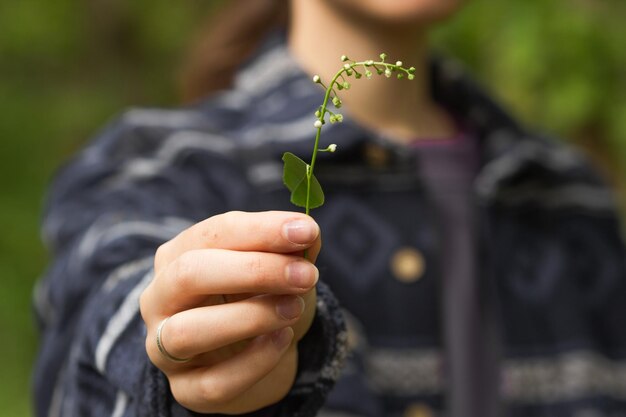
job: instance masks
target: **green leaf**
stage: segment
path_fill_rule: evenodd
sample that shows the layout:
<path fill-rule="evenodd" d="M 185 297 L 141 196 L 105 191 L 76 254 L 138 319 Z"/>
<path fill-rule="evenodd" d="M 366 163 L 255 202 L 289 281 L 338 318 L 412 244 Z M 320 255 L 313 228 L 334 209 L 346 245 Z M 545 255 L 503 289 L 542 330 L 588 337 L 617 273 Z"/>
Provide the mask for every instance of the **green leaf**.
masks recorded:
<path fill-rule="evenodd" d="M 301 159 L 292 153 L 286 151 L 283 155 L 282 159 L 284 163 L 283 178 L 284 183 L 291 192 L 305 179 L 308 165 Z"/>
<path fill-rule="evenodd" d="M 283 177 L 283 181 L 286 186 L 291 192 L 291 202 L 295 205 L 301 207 L 306 208 L 307 196 L 307 176 L 308 164 L 292 153 L 285 152 L 282 159 L 284 163 Z M 320 207 L 324 202 L 324 194 L 318 180 L 312 174 L 309 201 L 309 209 Z"/>

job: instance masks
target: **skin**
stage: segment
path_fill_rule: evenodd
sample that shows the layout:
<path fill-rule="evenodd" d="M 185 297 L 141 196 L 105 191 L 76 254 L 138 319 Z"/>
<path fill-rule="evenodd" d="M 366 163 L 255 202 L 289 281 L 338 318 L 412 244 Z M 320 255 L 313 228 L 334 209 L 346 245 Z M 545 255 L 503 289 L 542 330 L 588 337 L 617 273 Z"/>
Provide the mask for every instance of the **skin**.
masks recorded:
<path fill-rule="evenodd" d="M 147 327 L 146 350 L 151 361 L 168 376 L 174 398 L 183 406 L 200 413 L 244 414 L 272 404 L 283 398 L 292 386 L 297 370 L 297 343 L 308 331 L 315 313 L 315 285 L 319 273 L 313 264 L 321 247 L 320 229 L 311 217 L 292 212 L 264 212 L 260 213 L 228 212 L 207 219 L 191 227 L 160 247 L 155 256 L 155 278 L 140 297 L 140 310 Z M 447 137 L 454 132 L 453 124 L 431 99 L 427 81 L 427 27 L 451 14 L 459 5 L 459 0 L 292 0 L 288 44 L 292 54 L 306 71 L 328 80 L 340 65 L 339 57 L 344 54 L 355 60 L 370 59 L 385 51 L 393 61 L 401 59 L 405 65 L 417 67 L 415 81 L 386 79 L 378 77 L 353 83 L 350 93 L 342 95 L 345 111 L 362 124 L 401 142 L 420 137 Z M 161 340 L 170 355 L 191 360 L 184 363 L 173 362 L 162 356 L 155 343 L 157 327 L 166 317 L 171 317 L 162 329 Z M 288 279 L 299 276 L 298 285 Z M 292 273 L 287 272 L 289 265 L 296 265 Z M 308 248 L 308 261 L 301 257 Z"/>
<path fill-rule="evenodd" d="M 297 368 L 297 343 L 310 327 L 315 311 L 315 285 L 319 273 L 314 265 L 302 257 L 304 249 L 308 249 L 309 259 L 314 261 L 321 247 L 319 228 L 311 218 L 303 214 L 290 212 L 265 212 L 259 213 L 229 212 L 212 217 L 189 228 L 159 248 L 155 258 L 155 278 L 140 297 L 140 309 L 148 330 L 146 348 L 150 360 L 168 376 L 173 395 L 180 404 L 196 412 L 238 414 L 258 409 L 281 399 L 291 387 Z M 163 344 L 172 356 L 192 359 L 185 363 L 172 362 L 161 355 L 156 346 L 156 330 L 161 320 L 171 316 L 161 332 Z"/>
<path fill-rule="evenodd" d="M 432 100 L 428 80 L 428 31 L 431 26 L 453 13 L 460 5 L 461 0 L 366 0 L 320 0 L 314 1 L 292 0 L 288 44 L 292 54 L 309 74 L 319 74 L 323 80 L 330 80 L 340 65 L 339 57 L 344 54 L 357 61 L 377 58 L 381 52 L 387 53 L 390 61 L 402 60 L 405 66 L 414 66 L 416 70 L 414 81 L 390 79 L 375 76 L 370 79 L 353 82 L 349 94 L 340 94 L 343 102 L 342 110 L 362 125 L 386 135 L 391 139 L 402 143 L 422 137 L 434 138 L 449 137 L 454 134 L 454 124 L 443 110 Z"/>

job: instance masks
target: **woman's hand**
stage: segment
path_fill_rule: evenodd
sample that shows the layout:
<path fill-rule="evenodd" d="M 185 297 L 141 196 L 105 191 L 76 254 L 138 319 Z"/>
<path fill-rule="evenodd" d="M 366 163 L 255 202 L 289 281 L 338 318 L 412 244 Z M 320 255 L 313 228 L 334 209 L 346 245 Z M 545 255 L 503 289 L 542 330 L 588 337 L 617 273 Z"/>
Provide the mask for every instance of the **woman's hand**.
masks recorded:
<path fill-rule="evenodd" d="M 311 262 L 303 258 L 303 251 L 308 248 L 308 259 L 315 260 L 321 245 L 319 226 L 307 215 L 290 212 L 266 212 L 258 213 L 230 212 L 212 217 L 191 227 L 160 247 L 155 255 L 155 278 L 142 294 L 140 302 L 141 312 L 147 327 L 146 349 L 151 361 L 167 375 L 175 399 L 186 408 L 203 413 L 246 413 L 277 402 L 286 395 L 293 383 L 297 369 L 297 341 L 308 331 L 314 316 L 316 298 L 314 288 L 319 273 Z M 190 359 L 179 363 L 160 352 L 156 342 L 159 325 L 168 318 L 159 331 L 161 346 L 170 357 Z"/>

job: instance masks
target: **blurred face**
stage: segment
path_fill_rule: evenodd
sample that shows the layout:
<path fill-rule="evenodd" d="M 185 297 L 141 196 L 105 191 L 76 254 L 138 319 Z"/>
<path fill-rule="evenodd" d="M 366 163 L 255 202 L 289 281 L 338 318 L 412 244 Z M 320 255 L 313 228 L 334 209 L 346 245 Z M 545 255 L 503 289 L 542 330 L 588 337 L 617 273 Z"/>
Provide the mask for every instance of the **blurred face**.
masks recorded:
<path fill-rule="evenodd" d="M 349 14 L 355 18 L 364 19 L 379 24 L 412 24 L 427 25 L 444 19 L 448 17 L 461 7 L 465 0 L 325 0 L 330 6 Z"/>

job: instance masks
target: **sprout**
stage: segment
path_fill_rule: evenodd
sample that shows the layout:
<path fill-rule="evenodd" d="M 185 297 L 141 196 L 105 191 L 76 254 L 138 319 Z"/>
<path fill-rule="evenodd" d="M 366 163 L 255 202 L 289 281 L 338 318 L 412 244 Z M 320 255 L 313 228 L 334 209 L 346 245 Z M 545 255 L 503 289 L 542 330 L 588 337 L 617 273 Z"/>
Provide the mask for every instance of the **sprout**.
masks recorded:
<path fill-rule="evenodd" d="M 316 120 L 314 123 L 314 127 L 318 129 L 322 127 L 322 122 L 320 120 Z"/>
<path fill-rule="evenodd" d="M 318 75 L 314 75 L 313 78 L 313 82 L 316 83 L 320 83 L 321 81 L 320 76 Z"/>

